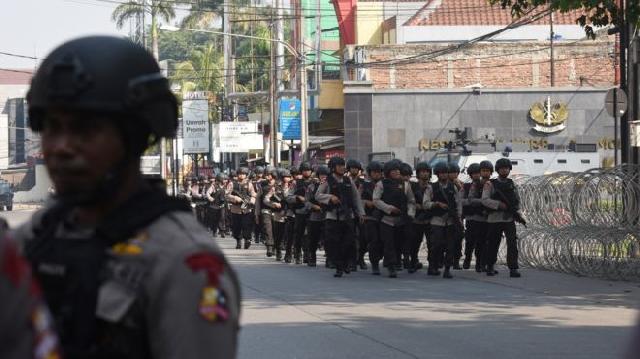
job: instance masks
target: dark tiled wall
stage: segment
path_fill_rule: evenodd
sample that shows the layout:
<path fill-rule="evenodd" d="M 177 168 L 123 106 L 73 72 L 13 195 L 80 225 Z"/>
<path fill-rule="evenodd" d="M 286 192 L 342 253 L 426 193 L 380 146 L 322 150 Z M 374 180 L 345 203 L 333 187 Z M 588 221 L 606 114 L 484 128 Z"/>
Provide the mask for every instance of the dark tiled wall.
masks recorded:
<path fill-rule="evenodd" d="M 368 154 L 372 151 L 372 94 L 345 94 L 344 122 L 345 140 L 345 150 L 347 158 L 354 158 L 366 163 Z"/>

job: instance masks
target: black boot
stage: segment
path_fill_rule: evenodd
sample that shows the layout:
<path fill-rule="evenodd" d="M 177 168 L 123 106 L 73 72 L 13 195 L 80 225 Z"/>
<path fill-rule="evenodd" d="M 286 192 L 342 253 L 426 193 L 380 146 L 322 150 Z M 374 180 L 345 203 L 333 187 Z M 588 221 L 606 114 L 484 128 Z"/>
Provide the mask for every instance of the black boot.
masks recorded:
<path fill-rule="evenodd" d="M 359 264 L 358 264 L 361 270 L 367 270 L 368 268 L 364 260 L 365 259 L 360 259 Z"/>
<path fill-rule="evenodd" d="M 513 278 L 520 278 L 521 276 L 521 275 L 517 269 L 511 269 L 510 272 L 510 277 Z"/>
<path fill-rule="evenodd" d="M 412 274 L 416 272 L 416 268 L 413 264 L 409 266 L 408 269 L 408 273 Z"/>
<path fill-rule="evenodd" d="M 302 262 L 299 256 L 296 256 L 295 259 L 295 264 L 299 265 L 303 263 Z"/>
<path fill-rule="evenodd" d="M 478 273 L 484 272 L 484 267 L 482 265 L 478 264 L 476 264 L 475 267 L 475 271 Z"/>
<path fill-rule="evenodd" d="M 268 257 L 272 257 L 273 255 L 273 246 L 267 246 L 267 250 L 266 255 Z"/>
<path fill-rule="evenodd" d="M 373 262 L 371 263 L 372 269 L 372 274 L 375 275 L 381 275 L 380 270 L 378 262 Z"/>
<path fill-rule="evenodd" d="M 496 273 L 493 266 L 491 265 L 487 265 L 486 270 L 486 275 L 489 276 L 494 276 Z"/>
<path fill-rule="evenodd" d="M 241 249 L 242 247 L 241 240 L 236 240 L 237 242 L 236 249 Z"/>
<path fill-rule="evenodd" d="M 427 275 L 432 276 L 436 276 L 440 275 L 440 271 L 435 267 L 429 267 L 427 273 Z"/>
<path fill-rule="evenodd" d="M 337 269 L 335 275 L 334 273 L 334 277 L 339 278 L 343 276 L 343 270 L 341 269 Z"/>
<path fill-rule="evenodd" d="M 351 262 L 349 265 L 349 268 L 351 272 L 356 272 L 358 271 L 358 267 L 356 263 L 355 262 Z"/>
<path fill-rule="evenodd" d="M 463 263 L 463 269 L 470 269 L 471 259 L 470 257 L 465 257 L 465 259 Z"/>
<path fill-rule="evenodd" d="M 449 279 L 453 278 L 453 277 L 450 272 L 450 267 L 446 266 L 448 267 L 445 267 L 443 275 L 443 278 Z"/>
<path fill-rule="evenodd" d="M 422 263 L 418 261 L 416 265 L 416 270 L 419 270 L 423 268 L 423 263 Z"/>
<path fill-rule="evenodd" d="M 276 261 L 282 261 L 282 253 L 281 251 L 277 249 L 275 255 L 275 257 Z"/>
<path fill-rule="evenodd" d="M 396 266 L 389 266 L 388 269 L 389 275 L 388 273 L 389 278 L 397 278 Z"/>
<path fill-rule="evenodd" d="M 249 248 L 251 245 L 251 241 L 249 240 L 245 240 L 244 245 L 244 249 L 249 249 Z"/>
<path fill-rule="evenodd" d="M 456 270 L 460 270 L 463 268 L 460 266 L 459 259 L 454 261 L 453 269 Z"/>
<path fill-rule="evenodd" d="M 284 257 L 284 262 L 287 263 L 291 263 L 291 255 L 288 253 L 286 253 Z"/>

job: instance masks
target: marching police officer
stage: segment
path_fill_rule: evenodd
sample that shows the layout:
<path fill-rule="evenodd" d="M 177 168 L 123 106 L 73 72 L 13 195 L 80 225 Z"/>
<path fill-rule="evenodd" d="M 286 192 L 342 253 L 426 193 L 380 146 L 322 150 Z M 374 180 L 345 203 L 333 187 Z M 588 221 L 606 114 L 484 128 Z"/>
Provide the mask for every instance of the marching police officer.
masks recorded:
<path fill-rule="evenodd" d="M 308 248 L 308 239 L 304 238 L 311 205 L 307 201 L 306 194 L 308 188 L 312 181 L 311 177 L 312 173 L 312 168 L 307 162 L 300 164 L 298 169 L 299 177 L 294 181 L 292 190 L 287 199 L 290 208 L 294 210 L 295 217 L 294 222 L 294 233 L 291 239 L 293 243 L 288 243 L 287 246 L 293 245 L 295 264 L 302 264 L 301 255 L 304 249 L 304 262 L 308 263 L 307 246 Z"/>
<path fill-rule="evenodd" d="M 412 220 L 415 215 L 415 199 L 411 187 L 404 179 L 401 174 L 401 169 L 402 163 L 397 160 L 392 160 L 384 164 L 384 170 L 385 178 L 377 183 L 373 195 L 373 200 L 377 209 L 384 212 L 380 222 L 380 237 L 384 244 L 384 258 L 383 265 L 387 268 L 390 278 L 397 278 L 397 273 L 399 256 L 398 251 L 401 251 L 406 234 L 405 227 Z"/>
<path fill-rule="evenodd" d="M 373 275 L 380 275 L 379 262 L 383 257 L 384 253 L 384 243 L 380 237 L 379 228 L 379 224 L 381 216 L 375 215 L 383 213 L 376 209 L 375 203 L 373 199 L 373 194 L 377 183 L 381 181 L 383 176 L 383 164 L 378 161 L 371 161 L 367 167 L 368 180 L 364 182 L 360 188 L 361 197 L 365 211 L 364 222 L 362 226 L 362 234 L 365 238 L 369 255 Z M 365 253 L 361 247 L 360 252 L 361 269 L 364 262 L 364 257 Z"/>
<path fill-rule="evenodd" d="M 367 245 L 363 233 L 362 223 L 360 223 L 359 219 L 355 219 L 356 239 L 355 247 L 356 251 L 355 256 L 350 262 L 349 266 L 352 271 L 357 271 L 359 264 L 362 269 L 366 270 L 367 268 L 364 262 L 364 254 L 367 250 Z M 364 180 L 361 176 L 363 168 L 361 162 L 355 159 L 348 159 L 346 162 L 347 175 L 352 179 L 356 187 L 360 193 L 360 189 L 364 182 Z M 364 251 L 362 257 L 362 261 L 360 261 L 360 253 Z"/>
<path fill-rule="evenodd" d="M 307 246 L 308 260 L 308 266 L 313 267 L 317 266 L 317 250 L 322 236 L 325 219 L 325 214 L 322 206 L 315 198 L 321 184 L 326 182 L 327 178 L 330 174 L 329 168 L 323 165 L 322 166 L 318 166 L 315 172 L 317 177 L 309 186 L 306 195 L 307 201 L 310 205 L 310 214 L 308 220 L 308 242 Z"/>
<path fill-rule="evenodd" d="M 454 184 L 456 188 L 458 196 L 457 200 L 459 204 L 463 199 L 464 192 L 463 189 L 463 183 L 460 181 L 459 176 L 461 171 L 459 166 L 457 162 L 453 161 L 448 164 L 448 173 L 449 181 Z M 460 226 L 456 226 L 455 245 L 453 268 L 454 269 L 458 270 L 462 269 L 460 265 L 460 260 L 462 257 L 462 247 L 464 235 L 464 230 L 461 223 Z"/>
<path fill-rule="evenodd" d="M 260 200 L 256 200 L 254 211 L 255 216 L 254 237 L 256 243 L 264 242 L 264 238 L 266 234 L 264 232 L 264 225 L 262 222 L 262 217 L 260 213 L 260 208 L 262 204 Z M 265 172 L 264 167 L 260 166 L 256 166 L 253 172 L 253 176 L 252 183 L 254 187 L 254 191 L 256 192 L 256 198 L 260 198 L 261 194 L 260 192 L 263 185 L 263 181 L 265 176 Z"/>
<path fill-rule="evenodd" d="M 345 160 L 339 157 L 332 157 L 328 163 L 331 173 L 328 177 L 326 182 L 321 184 L 315 196 L 316 200 L 326 206 L 325 237 L 330 250 L 331 260 L 336 266 L 334 277 L 342 277 L 343 273 L 350 273 L 349 261 L 355 256 L 355 227 L 354 218 L 362 218 L 365 214 L 359 194 L 352 179 L 345 175 Z"/>
<path fill-rule="evenodd" d="M 226 190 L 223 184 L 223 174 L 218 174 L 212 180 L 209 188 L 206 193 L 206 197 L 208 201 L 208 210 L 210 214 L 210 229 L 214 237 L 218 233 L 222 239 L 224 238 L 223 227 L 220 226 L 226 199 Z"/>
<path fill-rule="evenodd" d="M 410 260 L 408 272 L 413 274 L 421 265 L 418 257 L 423 238 L 427 235 L 427 249 L 429 253 L 431 248 L 430 241 L 430 211 L 423 208 L 423 204 L 424 194 L 426 190 L 430 185 L 432 174 L 432 170 L 428 162 L 424 161 L 418 163 L 415 167 L 417 182 L 409 182 L 415 198 L 416 206 L 416 214 L 412 223 L 409 227 L 409 233 L 407 243 L 408 256 Z"/>
<path fill-rule="evenodd" d="M 467 173 L 471 178 L 472 181 L 464 184 L 463 207 L 463 212 L 466 227 L 465 234 L 465 258 L 463 264 L 463 269 L 469 269 L 473 255 L 475 254 L 475 268 L 476 272 L 482 272 L 484 269 L 483 259 L 487 226 L 487 219 L 486 210 L 482 203 L 482 194 L 485 180 L 487 181 L 493 171 L 493 166 L 490 161 L 485 160 L 480 163 L 473 163 L 467 167 Z"/>
<path fill-rule="evenodd" d="M 511 160 L 505 158 L 500 158 L 495 165 L 495 169 L 498 173 L 499 177 L 495 179 L 485 182 L 482 194 L 482 202 L 485 207 L 490 209 L 487 220 L 488 224 L 488 232 L 487 237 L 488 241 L 485 259 L 487 276 L 492 276 L 496 274 L 494 266 L 496 262 L 499 249 L 503 233 L 505 237 L 507 245 L 507 264 L 510 270 L 510 277 L 517 278 L 521 276 L 518 270 L 518 259 L 517 236 L 515 222 L 517 220 L 524 222 L 520 213 L 520 199 L 517 189 L 513 180 L 508 177 L 512 168 Z"/>
<path fill-rule="evenodd" d="M 227 189 L 227 195 L 226 199 L 230 204 L 232 232 L 232 234 L 237 243 L 236 249 L 240 249 L 242 240 L 244 238 L 244 249 L 250 248 L 253 228 L 253 224 L 255 220 L 253 213 L 253 207 L 255 203 L 256 195 L 253 185 L 247 177 L 249 172 L 247 167 L 240 167 L 237 172 L 237 180 L 229 183 Z"/>
<path fill-rule="evenodd" d="M 460 221 L 461 211 L 462 213 L 461 203 L 458 199 L 458 191 L 453 182 L 449 180 L 449 166 L 444 162 L 438 162 L 434 167 L 434 173 L 438 176 L 438 181 L 430 185 L 424 193 L 423 208 L 432 211 L 431 226 L 431 234 L 433 245 L 432 249 L 433 255 L 430 254 L 428 271 L 428 275 L 439 275 L 439 268 L 444 257 L 444 264 L 445 270 L 443 274 L 443 278 L 454 278 L 449 271 L 454 261 L 454 253 L 456 246 L 457 227 L 461 226 Z"/>
<path fill-rule="evenodd" d="M 66 358 L 201 358 L 203 353 L 220 358 L 235 357 L 241 296 L 236 276 L 221 251 L 194 217 L 185 201 L 171 197 L 145 182 L 140 171 L 140 157 L 152 139 L 174 136 L 177 126 L 177 109 L 176 100 L 153 57 L 141 47 L 125 39 L 103 36 L 73 39 L 55 49 L 41 64 L 33 79 L 28 95 L 30 128 L 40 134 L 45 164 L 56 189 L 56 197 L 15 233 L 16 238 L 24 244 L 24 251 L 41 286 L 60 336 L 62 350 Z"/>

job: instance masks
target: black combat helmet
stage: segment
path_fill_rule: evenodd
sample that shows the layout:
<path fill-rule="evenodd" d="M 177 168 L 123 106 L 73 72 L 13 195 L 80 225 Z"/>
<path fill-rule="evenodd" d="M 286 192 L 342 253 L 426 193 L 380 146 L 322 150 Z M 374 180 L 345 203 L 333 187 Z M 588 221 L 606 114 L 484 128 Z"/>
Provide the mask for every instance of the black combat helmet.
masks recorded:
<path fill-rule="evenodd" d="M 290 170 L 282 168 L 279 172 L 279 177 L 281 178 L 288 177 L 292 177 L 292 174 Z"/>
<path fill-rule="evenodd" d="M 266 172 L 265 171 L 264 167 L 260 166 L 256 166 L 254 170 L 255 174 L 258 175 L 262 175 Z"/>
<path fill-rule="evenodd" d="M 416 165 L 415 169 L 416 173 L 419 173 L 421 171 L 426 171 L 431 172 L 432 170 L 428 162 L 426 161 L 422 161 L 417 164 Z"/>
<path fill-rule="evenodd" d="M 488 169 L 489 170 L 493 173 L 494 169 L 494 167 L 490 160 L 484 160 L 480 162 L 479 166 L 480 170 L 484 169 Z"/>
<path fill-rule="evenodd" d="M 378 171 L 382 172 L 384 167 L 384 166 L 381 162 L 377 161 L 373 161 L 369 163 L 367 167 L 367 173 L 369 173 L 369 174 L 374 171 Z"/>
<path fill-rule="evenodd" d="M 317 167 L 315 172 L 318 176 L 323 175 L 327 175 L 327 177 L 330 173 L 330 171 L 328 167 L 324 165 L 321 165 Z"/>
<path fill-rule="evenodd" d="M 336 167 L 340 165 L 343 166 L 345 165 L 345 161 L 344 159 L 340 157 L 335 156 L 329 159 L 328 166 L 331 171 L 335 170 Z"/>
<path fill-rule="evenodd" d="M 396 159 L 392 159 L 384 164 L 383 169 L 385 176 L 389 177 L 390 172 L 394 171 L 395 170 L 400 170 L 400 166 L 402 162 Z"/>
<path fill-rule="evenodd" d="M 362 165 L 358 160 L 354 159 L 348 159 L 346 163 L 346 169 L 349 170 L 352 168 L 356 168 L 360 170 L 363 170 Z"/>
<path fill-rule="evenodd" d="M 237 171 L 237 173 L 238 175 L 243 174 L 247 175 L 248 173 L 249 175 L 249 169 L 246 167 L 240 167 Z"/>
<path fill-rule="evenodd" d="M 280 176 L 279 175 L 278 169 L 274 168 L 271 168 L 271 169 L 267 171 L 272 177 L 272 178 L 276 179 Z"/>
<path fill-rule="evenodd" d="M 306 162 L 302 162 L 304 163 L 301 163 L 298 169 L 299 172 L 301 173 L 305 171 L 312 171 L 312 168 L 310 164 Z"/>
<path fill-rule="evenodd" d="M 495 166 L 495 170 L 497 171 L 501 168 L 509 168 L 511 171 L 512 167 L 512 164 L 510 160 L 506 158 L 502 158 L 497 160 Z"/>
<path fill-rule="evenodd" d="M 460 173 L 460 167 L 457 162 L 450 162 L 448 165 L 448 173 Z"/>
<path fill-rule="evenodd" d="M 29 127 L 37 133 L 43 129 L 47 111 L 54 109 L 78 111 L 108 115 L 119 122 L 130 156 L 138 156 L 148 147 L 150 138 L 154 139 L 175 137 L 177 126 L 177 101 L 170 89 L 168 80 L 161 74 L 159 66 L 153 56 L 142 47 L 126 39 L 108 36 L 91 36 L 76 39 L 65 43 L 52 51 L 41 64 L 34 76 L 27 97 L 29 105 Z M 93 119 L 88 115 L 87 120 Z"/>
<path fill-rule="evenodd" d="M 438 175 L 442 173 L 448 173 L 449 169 L 447 162 L 441 161 L 437 163 L 436 163 L 433 170 L 434 174 Z"/>
<path fill-rule="evenodd" d="M 411 165 L 407 163 L 402 163 L 400 166 L 400 171 L 402 176 L 409 176 L 413 175 L 413 169 Z"/>
<path fill-rule="evenodd" d="M 469 165 L 467 169 L 467 174 L 469 175 L 476 174 L 480 172 L 480 164 L 476 163 L 473 163 Z"/>

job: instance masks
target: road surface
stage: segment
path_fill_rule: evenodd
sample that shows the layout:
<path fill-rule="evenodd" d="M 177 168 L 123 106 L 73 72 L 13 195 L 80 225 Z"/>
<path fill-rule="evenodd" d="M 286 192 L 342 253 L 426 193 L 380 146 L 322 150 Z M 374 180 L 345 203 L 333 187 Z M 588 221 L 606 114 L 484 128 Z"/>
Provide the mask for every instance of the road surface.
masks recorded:
<path fill-rule="evenodd" d="M 620 358 L 630 339 L 631 328 L 637 319 L 637 306 L 640 301 L 640 284 L 597 280 L 529 269 L 522 269 L 523 279 L 510 279 L 503 267 L 498 277 L 490 278 L 471 271 L 455 271 L 453 280 L 429 277 L 422 271 L 412 275 L 402 271 L 397 279 L 373 276 L 368 272 L 356 272 L 339 279 L 332 278 L 332 271 L 322 267 L 314 268 L 278 263 L 263 256 L 263 246 L 257 245 L 248 250 L 235 250 L 233 240 L 221 238 L 220 243 L 239 274 L 243 292 L 243 306 L 239 358 L 408 358 L 537 359 Z M 29 218 L 30 211 L 2 212 L 13 226 Z"/>

